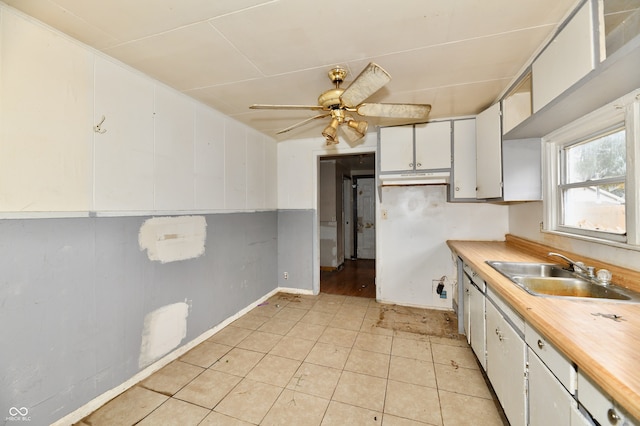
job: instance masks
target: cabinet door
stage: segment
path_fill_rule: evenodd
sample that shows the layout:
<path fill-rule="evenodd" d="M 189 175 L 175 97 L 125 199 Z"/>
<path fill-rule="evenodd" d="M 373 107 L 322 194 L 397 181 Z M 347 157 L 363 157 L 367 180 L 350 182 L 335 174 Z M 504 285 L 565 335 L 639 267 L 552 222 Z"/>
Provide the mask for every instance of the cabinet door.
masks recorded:
<path fill-rule="evenodd" d="M 414 164 L 413 126 L 399 126 L 397 127 L 386 127 L 380 129 L 380 150 L 379 154 L 380 168 L 381 172 L 414 170 Z"/>
<path fill-rule="evenodd" d="M 546 105 L 594 68 L 594 57 L 593 22 L 591 10 L 591 2 L 586 2 L 582 7 L 555 38 L 551 42 L 534 62 L 532 66 L 533 108 L 534 113 Z"/>
<path fill-rule="evenodd" d="M 444 121 L 442 122 L 437 122 L 415 125 L 415 168 L 420 170 L 443 169 L 451 169 L 451 121 Z"/>
<path fill-rule="evenodd" d="M 525 373 L 525 343 L 513 328 L 502 316 L 491 302 L 487 300 L 486 304 L 487 344 L 487 374 L 490 380 L 507 418 L 512 425 L 525 425 L 526 390 Z"/>
<path fill-rule="evenodd" d="M 542 168 L 541 151 L 542 146 L 540 139 L 524 139 L 520 140 L 507 140 L 503 141 L 503 179 L 504 183 L 503 188 L 503 201 L 526 201 L 541 200 L 542 194 L 542 183 L 541 172 Z"/>
<path fill-rule="evenodd" d="M 529 425 L 534 426 L 561 425 L 569 425 L 571 421 L 572 407 L 574 405 L 573 398 L 556 377 L 551 372 L 531 349 L 528 349 L 528 361 L 529 369 L 528 373 L 529 397 Z"/>
<path fill-rule="evenodd" d="M 500 110 L 500 104 L 496 103 L 476 117 L 476 182 L 477 190 L 476 197 L 480 199 L 491 198 L 498 198 L 502 196 L 502 164 Z"/>
<path fill-rule="evenodd" d="M 471 300 L 470 302 L 472 284 L 469 278 L 466 274 L 462 274 L 463 280 L 464 298 L 463 313 L 463 323 L 465 335 L 466 335 L 467 343 L 471 343 L 470 313 L 471 311 Z"/>
<path fill-rule="evenodd" d="M 451 197 L 455 199 L 476 199 L 476 124 L 473 118 L 468 120 L 453 120 L 453 181 Z"/>
<path fill-rule="evenodd" d="M 0 137 L 0 210 L 5 211 L 87 211 L 91 209 L 92 192 L 92 156 L 93 124 L 92 120 L 93 92 L 93 55 L 88 49 L 3 7 L 0 34 L 0 110 L 1 114 Z"/>
<path fill-rule="evenodd" d="M 136 210 L 152 210 L 154 206 L 154 127 L 153 115 L 154 109 L 154 87 L 151 81 L 103 58 L 97 57 L 95 64 L 95 98 L 94 119 L 97 124 L 105 116 L 103 126 L 105 133 L 96 133 L 94 137 L 95 167 L 94 173 L 95 209 L 99 211 Z"/>
<path fill-rule="evenodd" d="M 485 295 L 475 286 L 471 284 L 470 291 L 470 318 L 471 340 L 471 346 L 482 367 L 486 370 L 486 363 L 485 312 Z"/>
<path fill-rule="evenodd" d="M 609 395 L 605 392 L 581 371 L 579 371 L 578 376 L 577 393 L 580 403 L 593 417 L 600 425 L 628 425 L 626 416 Z"/>

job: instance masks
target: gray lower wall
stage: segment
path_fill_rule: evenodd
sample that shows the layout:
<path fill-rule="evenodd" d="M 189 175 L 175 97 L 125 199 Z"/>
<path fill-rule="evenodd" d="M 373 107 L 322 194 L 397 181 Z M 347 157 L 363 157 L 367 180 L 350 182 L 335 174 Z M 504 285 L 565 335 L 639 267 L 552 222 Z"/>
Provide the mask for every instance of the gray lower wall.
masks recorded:
<path fill-rule="evenodd" d="M 207 227 L 206 250 L 200 258 L 162 264 L 149 260 L 145 251 L 138 249 L 138 232 L 146 217 L 0 220 L 0 419 L 6 424 L 16 424 L 8 419 L 10 407 L 28 407 L 31 424 L 48 424 L 75 410 L 102 393 L 123 383 L 141 370 L 138 364 L 145 315 L 165 305 L 188 301 L 187 336 L 180 344 L 187 343 L 274 289 L 278 283 L 278 262 L 283 255 L 296 254 L 291 260 L 304 276 L 305 285 L 310 273 L 311 247 L 308 243 L 313 215 L 269 212 L 206 215 Z M 283 249 L 289 243 L 309 246 Z M 281 242 L 279 228 L 282 224 L 284 229 Z"/>
<path fill-rule="evenodd" d="M 278 286 L 307 290 L 313 290 L 313 278 L 315 257 L 314 252 L 314 223 L 316 219 L 315 210 L 279 210 L 278 215 Z M 288 273 L 288 279 L 284 280 L 284 272 Z"/>

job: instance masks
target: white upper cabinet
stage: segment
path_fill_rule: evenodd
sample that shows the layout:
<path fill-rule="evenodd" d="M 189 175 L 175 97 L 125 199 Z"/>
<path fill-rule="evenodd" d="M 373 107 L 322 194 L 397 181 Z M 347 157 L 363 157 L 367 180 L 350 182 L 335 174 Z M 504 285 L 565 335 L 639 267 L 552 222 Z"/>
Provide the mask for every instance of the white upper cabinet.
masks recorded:
<path fill-rule="evenodd" d="M 441 121 L 415 125 L 415 170 L 451 169 L 451 121 Z"/>
<path fill-rule="evenodd" d="M 151 211 L 154 205 L 154 85 L 150 80 L 101 57 L 95 59 L 95 99 L 94 120 L 97 124 L 105 117 L 100 130 L 94 134 L 94 154 L 95 158 L 94 181 L 95 201 L 94 210 L 101 211 Z"/>
<path fill-rule="evenodd" d="M 0 210 L 7 212 L 48 211 L 89 211 L 92 203 L 92 175 L 93 105 L 93 54 L 65 37 L 3 9 L 0 38 L 0 113 Z"/>
<path fill-rule="evenodd" d="M 155 125 L 155 155 L 154 159 L 155 183 L 155 201 L 154 205 L 156 210 L 193 210 L 195 206 L 194 173 L 194 141 L 195 107 L 194 103 L 183 95 L 162 86 L 156 84 L 154 127 Z"/>
<path fill-rule="evenodd" d="M 379 155 L 380 171 L 385 172 L 405 170 L 414 170 L 414 133 L 413 126 L 397 126 L 395 127 L 386 127 L 380 128 L 380 150 Z"/>
<path fill-rule="evenodd" d="M 380 129 L 380 169 L 381 173 L 390 172 L 407 172 L 427 170 L 451 169 L 451 121 L 441 121 L 412 125 L 392 127 L 384 127 Z"/>
<path fill-rule="evenodd" d="M 498 198 L 502 197 L 502 160 L 501 137 L 500 103 L 496 103 L 476 116 L 476 182 L 477 190 L 476 197 L 480 199 L 494 198 Z"/>
<path fill-rule="evenodd" d="M 450 198 L 453 199 L 476 199 L 476 126 L 475 119 L 467 119 L 463 120 L 453 120 L 453 181 Z"/>
<path fill-rule="evenodd" d="M 534 113 L 546 105 L 592 70 L 595 64 L 594 51 L 594 26 L 591 2 L 586 2 L 577 12 L 534 62 L 532 66 L 533 108 Z"/>

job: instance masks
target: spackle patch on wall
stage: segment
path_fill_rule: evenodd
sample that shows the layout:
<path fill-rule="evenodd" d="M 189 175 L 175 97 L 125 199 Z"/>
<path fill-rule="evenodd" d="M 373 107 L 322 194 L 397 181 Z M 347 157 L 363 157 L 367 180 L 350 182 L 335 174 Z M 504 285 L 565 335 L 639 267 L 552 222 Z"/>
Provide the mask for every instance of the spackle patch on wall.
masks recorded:
<path fill-rule="evenodd" d="M 138 239 L 140 250 L 147 250 L 147 255 L 150 260 L 164 263 L 196 258 L 205 253 L 206 227 L 206 219 L 202 216 L 180 216 L 178 217 L 157 217 L 146 220 L 140 229 Z"/>
<path fill-rule="evenodd" d="M 179 345 L 186 336 L 189 306 L 186 302 L 181 302 L 165 306 L 151 312 L 145 316 L 139 362 L 139 367 L 142 368 L 161 358 Z"/>

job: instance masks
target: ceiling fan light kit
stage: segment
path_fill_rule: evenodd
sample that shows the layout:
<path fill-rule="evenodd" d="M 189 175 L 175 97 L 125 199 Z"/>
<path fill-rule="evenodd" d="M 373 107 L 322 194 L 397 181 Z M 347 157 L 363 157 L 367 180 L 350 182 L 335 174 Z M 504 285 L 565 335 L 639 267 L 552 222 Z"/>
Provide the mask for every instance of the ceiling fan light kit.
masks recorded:
<path fill-rule="evenodd" d="M 324 111 L 323 113 L 307 119 L 281 130 L 277 134 L 285 133 L 320 118 L 331 117 L 330 124 L 321 132 L 329 146 L 339 143 L 337 132 L 338 127 L 346 122 L 347 128 L 355 137 L 354 141 L 364 137 L 368 128 L 368 122 L 355 120 L 352 115 L 346 113 L 354 113 L 362 116 L 411 119 L 418 121 L 424 121 L 428 118 L 431 108 L 429 104 L 400 104 L 378 103 L 361 103 L 379 90 L 391 80 L 390 75 L 378 65 L 371 61 L 345 90 L 339 86 L 344 82 L 348 70 L 341 67 L 335 67 L 327 74 L 336 87 L 322 93 L 318 99 L 318 105 L 279 105 L 255 104 L 249 107 L 253 109 L 314 110 Z"/>

